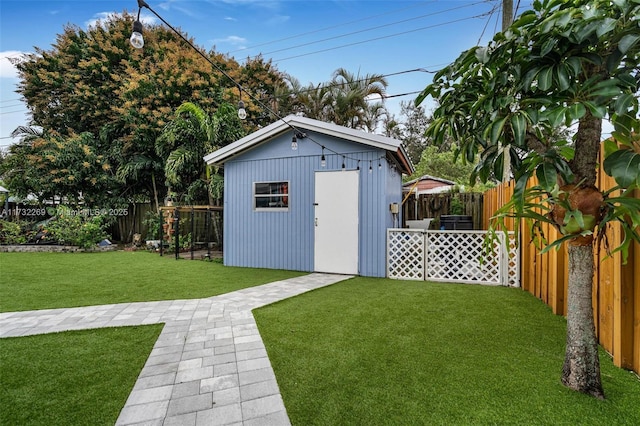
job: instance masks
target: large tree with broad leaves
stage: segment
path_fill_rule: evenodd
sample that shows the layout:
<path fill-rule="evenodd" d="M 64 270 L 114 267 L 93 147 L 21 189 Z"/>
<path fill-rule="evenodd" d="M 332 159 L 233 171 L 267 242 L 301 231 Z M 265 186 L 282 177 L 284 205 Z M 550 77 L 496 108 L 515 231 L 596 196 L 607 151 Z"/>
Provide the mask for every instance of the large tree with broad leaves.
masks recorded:
<path fill-rule="evenodd" d="M 148 25 L 145 31 L 145 45 L 143 49 L 134 49 L 129 42 L 134 17 L 126 13 L 112 15 L 86 30 L 74 25 L 67 25 L 49 49 L 36 47 L 34 53 L 24 55 L 16 61 L 20 82 L 17 92 L 24 97 L 32 116 L 32 125 L 43 130 L 43 137 L 55 134 L 57 139 L 48 144 L 52 146 L 66 138 L 73 139 L 60 150 L 75 146 L 75 138 L 88 132 L 92 134 L 97 154 L 107 159 L 116 178 L 108 181 L 112 185 L 109 199 L 102 201 L 123 202 L 146 198 L 158 200 L 166 189 L 161 178 L 165 160 L 157 155 L 155 148 L 156 140 L 172 117 L 175 110 L 187 100 L 196 103 L 208 114 L 227 104 L 236 105 L 240 96 L 238 83 L 253 95 L 242 93 L 250 116 L 242 124 L 247 132 L 266 124 L 258 101 L 284 83 L 284 77 L 270 62 L 260 58 L 249 59 L 242 66 L 234 59 L 213 51 L 207 52 L 201 47 L 192 48 L 176 33 L 163 25 Z M 35 194 L 56 193 L 56 184 L 74 182 L 64 180 L 59 182 L 45 181 L 46 189 L 35 182 L 29 190 Z M 87 196 L 105 194 L 103 188 L 86 185 L 81 193 Z M 73 150 L 64 158 L 73 159 L 75 154 Z M 21 156 L 28 161 L 35 157 Z"/>
<path fill-rule="evenodd" d="M 195 103 L 187 102 L 177 108 L 174 118 L 165 127 L 156 142 L 156 152 L 165 161 L 164 173 L 167 185 L 176 196 L 178 201 L 190 204 L 218 204 L 213 200 L 219 200 L 222 196 L 221 189 L 222 177 L 217 170 L 212 170 L 203 160 L 204 156 L 241 138 L 244 134 L 243 128 L 234 106 L 227 104 L 222 104 L 213 115 L 209 115 Z"/>
<path fill-rule="evenodd" d="M 513 177 L 516 181 L 513 199 L 495 218 L 513 216 L 525 219 L 546 249 L 567 242 L 569 259 L 567 330 L 566 351 L 561 380 L 567 387 L 600 398 L 604 397 L 601 379 L 592 305 L 592 285 L 594 270 L 594 246 L 610 222 L 620 222 L 624 235 L 624 242 L 613 250 L 622 251 L 624 259 L 631 240 L 640 241 L 640 200 L 631 195 L 640 185 L 640 121 L 638 117 L 638 93 L 640 86 L 640 0 L 542 0 L 534 2 L 534 9 L 519 16 L 510 28 L 496 35 L 488 46 L 471 48 L 438 73 L 417 99 L 417 105 L 430 95 L 439 103 L 426 135 L 441 143 L 449 136 L 459 143 L 459 154 L 469 162 L 481 155 L 473 176 L 485 181 L 491 178 Z M 607 191 L 595 186 L 602 141 L 602 121 L 608 117 L 614 127 L 612 138 L 604 142 L 604 172 L 616 179 L 617 187 Z M 550 244 L 539 231 L 541 222 L 549 222 L 558 228 L 563 237 Z M 552 136 L 560 126 L 576 128 L 572 140 L 560 140 Z M 527 183 L 532 176 L 537 177 L 537 185 L 527 187 Z"/>

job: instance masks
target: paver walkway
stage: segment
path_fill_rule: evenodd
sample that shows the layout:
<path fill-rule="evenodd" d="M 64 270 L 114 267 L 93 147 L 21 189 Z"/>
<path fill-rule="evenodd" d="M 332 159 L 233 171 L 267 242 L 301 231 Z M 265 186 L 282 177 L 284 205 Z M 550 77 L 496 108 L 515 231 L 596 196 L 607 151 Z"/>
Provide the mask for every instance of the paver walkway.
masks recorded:
<path fill-rule="evenodd" d="M 350 278 L 349 276 L 313 273 L 308 275 L 249 288 L 205 299 L 131 303 L 74 308 L 4 313 L 0 314 L 0 337 L 22 336 L 80 329 L 166 323 L 117 421 L 116 425 L 286 425 L 290 424 L 274 374 L 251 310 L 287 298 Z"/>

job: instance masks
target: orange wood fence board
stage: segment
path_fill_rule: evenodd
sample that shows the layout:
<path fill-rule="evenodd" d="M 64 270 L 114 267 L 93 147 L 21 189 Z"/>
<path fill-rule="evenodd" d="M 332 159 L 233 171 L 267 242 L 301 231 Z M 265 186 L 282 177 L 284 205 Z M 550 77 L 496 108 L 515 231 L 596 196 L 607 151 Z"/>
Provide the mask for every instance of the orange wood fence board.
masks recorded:
<path fill-rule="evenodd" d="M 630 251 L 628 264 L 623 266 L 621 253 L 608 257 L 604 248 L 595 254 L 595 273 L 593 287 L 593 304 L 596 330 L 600 344 L 613 355 L 615 365 L 640 373 L 640 244 L 634 243 Z M 531 242 L 531 234 L 527 226 L 519 223 L 521 258 L 521 288 L 539 298 L 551 307 L 554 313 L 566 316 L 567 302 L 568 257 L 566 244 L 558 250 L 551 250 L 542 256 Z M 510 200 L 513 193 L 514 182 L 507 182 L 484 193 L 484 213 L 483 224 L 488 228 L 491 216 L 502 206 Z M 621 227 L 615 223 L 606 233 L 610 248 L 618 247 L 622 241 Z M 609 176 L 599 176 L 598 186 L 602 189 L 612 188 L 616 183 Z M 558 232 L 550 225 L 544 224 L 543 229 L 550 243 L 558 237 Z M 507 221 L 508 229 L 515 230 L 515 223 Z M 640 191 L 636 190 L 634 195 L 640 199 Z M 527 186 L 536 185 L 533 179 Z"/>

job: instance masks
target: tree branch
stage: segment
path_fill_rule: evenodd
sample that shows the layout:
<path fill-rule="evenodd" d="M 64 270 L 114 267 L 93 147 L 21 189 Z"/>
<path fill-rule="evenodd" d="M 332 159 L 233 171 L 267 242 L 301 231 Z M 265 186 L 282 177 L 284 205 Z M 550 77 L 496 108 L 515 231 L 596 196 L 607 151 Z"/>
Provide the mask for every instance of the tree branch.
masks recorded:
<path fill-rule="evenodd" d="M 539 154 L 544 154 L 548 150 L 548 146 L 541 141 L 533 132 L 527 131 L 525 138 L 525 142 L 528 149 L 535 152 Z"/>

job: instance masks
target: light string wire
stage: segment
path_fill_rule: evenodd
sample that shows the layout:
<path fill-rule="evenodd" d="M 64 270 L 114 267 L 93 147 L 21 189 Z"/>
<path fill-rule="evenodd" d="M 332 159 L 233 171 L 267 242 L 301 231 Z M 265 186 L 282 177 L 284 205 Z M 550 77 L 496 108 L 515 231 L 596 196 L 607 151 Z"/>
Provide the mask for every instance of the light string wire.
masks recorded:
<path fill-rule="evenodd" d="M 447 9 L 442 10 L 389 23 L 373 27 L 363 29 L 321 39 L 315 40 L 300 44 L 282 48 L 249 57 L 251 59 L 256 58 L 262 55 L 268 55 L 320 43 L 337 39 L 343 38 L 362 33 L 374 31 L 383 28 L 406 23 L 410 21 L 419 20 L 427 17 L 431 17 L 440 14 L 448 13 L 460 9 L 475 6 L 486 2 L 489 0 L 481 0 L 473 3 L 469 3 Z M 432 28 L 432 26 L 425 27 L 419 28 L 415 30 L 420 30 Z M 374 38 L 369 40 L 365 40 L 365 42 L 377 40 L 379 38 Z M 408 32 L 400 32 L 399 34 L 404 34 Z M 394 36 L 395 34 L 390 35 Z"/>
<path fill-rule="evenodd" d="M 154 14 L 158 19 L 175 33 L 213 67 L 223 75 L 257 104 L 293 130 L 294 136 L 301 135 L 306 139 L 308 139 L 324 150 L 328 151 L 336 155 L 340 155 L 345 159 L 359 162 L 360 158 L 351 157 L 346 154 L 340 153 L 315 140 L 305 132 L 288 122 L 281 116 L 235 80 L 229 74 L 216 64 L 199 49 L 189 40 L 147 4 L 145 0 L 138 0 L 139 9 L 138 16 L 142 8 L 146 8 Z M 380 167 L 380 161 L 386 158 L 386 153 L 377 158 Z"/>

